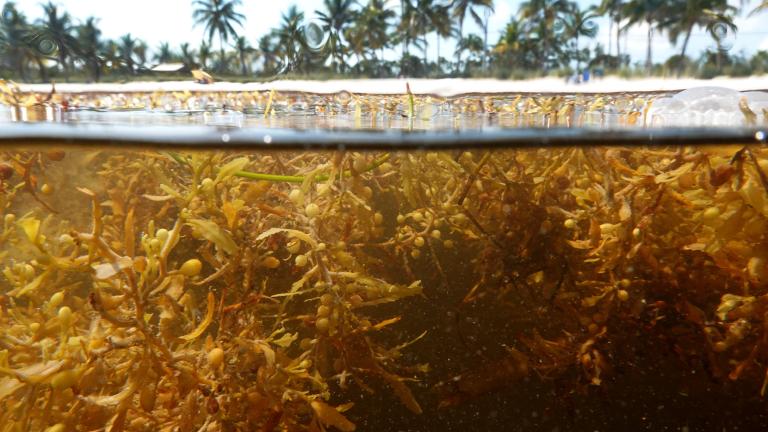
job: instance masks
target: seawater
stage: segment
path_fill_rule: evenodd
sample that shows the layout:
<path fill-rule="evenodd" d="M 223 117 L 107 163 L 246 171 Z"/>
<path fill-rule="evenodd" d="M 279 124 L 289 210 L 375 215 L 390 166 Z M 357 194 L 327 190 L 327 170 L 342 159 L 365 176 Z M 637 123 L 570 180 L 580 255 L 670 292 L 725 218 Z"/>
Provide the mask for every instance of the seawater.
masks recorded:
<path fill-rule="evenodd" d="M 765 387 L 768 189 L 768 152 L 755 129 L 607 131 L 603 129 L 463 129 L 456 131 L 409 131 L 407 118 L 398 132 L 327 129 L 241 129 L 227 125 L 159 127 L 131 121 L 129 127 L 108 114 L 104 122 L 82 118 L 67 125 L 15 125 L 0 132 L 0 213 L 0 430 L 312 430 L 754 430 L 768 423 L 762 393 Z"/>

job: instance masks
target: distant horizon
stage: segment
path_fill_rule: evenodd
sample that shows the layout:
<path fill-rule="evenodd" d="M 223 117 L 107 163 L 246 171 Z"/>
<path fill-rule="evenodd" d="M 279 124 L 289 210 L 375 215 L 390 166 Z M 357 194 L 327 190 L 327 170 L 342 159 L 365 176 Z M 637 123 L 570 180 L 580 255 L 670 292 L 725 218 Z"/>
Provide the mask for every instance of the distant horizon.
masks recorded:
<path fill-rule="evenodd" d="M 120 7 L 115 3 L 96 0 L 52 0 L 79 23 L 92 16 L 98 19 L 103 38 L 116 39 L 128 33 L 146 42 L 151 53 L 156 53 L 160 44 L 166 42 L 175 50 L 185 42 L 196 48 L 205 40 L 203 27 L 194 25 L 192 14 L 193 8 L 191 0 L 165 0 L 161 2 L 146 0 L 133 0 L 129 6 Z M 266 34 L 279 25 L 282 13 L 294 4 L 305 13 L 307 22 L 315 19 L 315 11 L 323 8 L 323 0 L 298 0 L 290 2 L 267 2 L 251 0 L 243 0 L 240 10 L 246 17 L 241 33 L 252 45 L 256 45 L 258 38 Z M 744 6 L 735 21 L 739 29 L 735 37 L 729 36 L 730 52 L 750 56 L 761 50 L 768 50 L 768 13 L 747 17 L 750 10 L 758 3 L 754 0 L 749 0 Z M 522 0 L 497 1 L 495 3 L 495 11 L 489 16 L 489 44 L 495 44 L 506 25 L 517 12 Z M 622 38 L 622 51 L 630 55 L 632 63 L 642 62 L 645 58 L 647 26 L 639 25 L 630 29 Z M 688 51 L 690 58 L 698 58 L 703 51 L 714 46 L 711 36 L 701 29 L 696 29 L 692 34 Z M 653 46 L 655 63 L 662 62 L 679 51 L 679 47 L 671 44 L 666 34 L 656 34 Z M 599 27 L 597 37 L 583 40 L 582 46 L 594 49 L 599 42 L 607 52 L 609 24 L 607 18 L 601 17 L 595 20 Z M 17 1 L 16 6 L 31 22 L 41 18 L 43 1 Z M 455 48 L 455 41 L 451 39 L 441 39 L 441 57 L 450 58 Z M 465 20 L 465 33 L 481 34 L 480 28 L 470 19 Z M 428 53 L 430 60 L 436 57 L 435 34 L 428 36 L 430 43 Z M 399 58 L 399 48 L 390 48 L 385 53 L 385 59 L 392 60 Z M 582 8 L 599 3 L 597 0 L 576 0 Z M 399 12 L 399 1 L 389 0 L 390 7 Z M 741 3 L 737 0 L 729 0 L 730 4 L 737 6 Z M 218 42 L 214 40 L 213 48 L 218 49 Z M 419 56 L 421 51 L 412 49 Z"/>

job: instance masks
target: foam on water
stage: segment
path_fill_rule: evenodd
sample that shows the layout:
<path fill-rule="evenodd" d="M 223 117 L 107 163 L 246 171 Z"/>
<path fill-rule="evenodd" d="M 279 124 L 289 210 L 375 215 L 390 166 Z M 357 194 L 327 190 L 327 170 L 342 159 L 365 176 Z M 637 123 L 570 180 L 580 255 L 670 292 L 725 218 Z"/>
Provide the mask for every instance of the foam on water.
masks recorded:
<path fill-rule="evenodd" d="M 649 125 L 656 127 L 682 126 L 713 127 L 720 127 L 749 126 L 747 119 L 740 105 L 740 101 L 745 97 L 749 109 L 758 116 L 758 123 L 764 123 L 763 114 L 763 109 L 768 109 L 768 93 L 759 91 L 746 92 L 742 93 L 729 88 L 709 86 L 711 87 L 698 87 L 685 90 L 671 97 L 658 99 L 654 101 L 648 113 Z"/>

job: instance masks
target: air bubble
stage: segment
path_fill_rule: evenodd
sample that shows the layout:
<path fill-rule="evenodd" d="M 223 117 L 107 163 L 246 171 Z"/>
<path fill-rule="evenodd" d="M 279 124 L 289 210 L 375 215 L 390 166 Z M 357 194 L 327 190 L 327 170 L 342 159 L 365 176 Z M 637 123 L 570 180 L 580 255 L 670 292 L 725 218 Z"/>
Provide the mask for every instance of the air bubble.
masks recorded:
<path fill-rule="evenodd" d="M 321 25 L 315 21 L 311 21 L 305 25 L 303 30 L 305 45 L 306 43 L 307 48 L 313 51 L 319 51 L 323 49 L 329 38 L 329 33 L 325 31 Z"/>
<path fill-rule="evenodd" d="M 54 53 L 58 50 L 58 45 L 53 40 L 49 39 L 42 39 L 37 45 L 39 52 L 46 55 L 50 55 Z"/>
<path fill-rule="evenodd" d="M 735 32 L 730 29 L 726 24 L 718 22 L 713 24 L 708 27 L 708 30 L 714 40 L 716 41 L 718 49 L 721 51 L 728 51 L 733 47 L 734 43 L 735 36 Z"/>

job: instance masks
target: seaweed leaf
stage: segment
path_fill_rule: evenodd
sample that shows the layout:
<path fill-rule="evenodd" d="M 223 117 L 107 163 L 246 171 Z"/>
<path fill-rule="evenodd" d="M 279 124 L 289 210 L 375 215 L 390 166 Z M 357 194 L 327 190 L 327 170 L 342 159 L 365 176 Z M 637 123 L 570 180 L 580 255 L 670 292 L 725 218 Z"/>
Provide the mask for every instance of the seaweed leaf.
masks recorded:
<path fill-rule="evenodd" d="M 215 180 L 216 183 L 218 183 L 237 174 L 239 172 L 250 162 L 248 157 L 240 157 L 229 162 L 220 168 L 220 169 Z"/>
<path fill-rule="evenodd" d="M 139 388 L 143 381 L 140 374 L 135 374 L 128 379 L 128 381 L 121 391 L 114 395 L 102 396 L 90 396 L 82 398 L 89 403 L 105 407 L 114 407 L 119 405 L 125 401 L 135 393 Z"/>
<path fill-rule="evenodd" d="M 318 418 L 325 426 L 332 426 L 343 432 L 350 432 L 355 431 L 356 425 L 350 421 L 335 408 L 317 399 L 310 402 L 310 404 Z"/>
<path fill-rule="evenodd" d="M 24 287 L 14 289 L 8 293 L 10 295 L 14 297 L 20 297 L 35 291 L 38 289 L 49 275 L 51 271 L 46 270 L 24 286 Z"/>
<path fill-rule="evenodd" d="M 291 238 L 297 238 L 309 244 L 312 248 L 316 248 L 318 244 L 314 239 L 307 234 L 301 231 L 292 229 L 282 228 L 271 228 L 264 232 L 259 235 L 255 240 L 262 240 L 275 234 L 283 232 L 287 233 Z"/>
<path fill-rule="evenodd" d="M 215 307 L 215 297 L 213 293 L 209 291 L 207 299 L 207 310 L 205 318 L 199 324 L 196 329 L 189 333 L 180 337 L 180 339 L 187 341 L 191 341 L 197 338 L 202 335 L 211 323 L 214 315 Z"/>
<path fill-rule="evenodd" d="M 212 221 L 200 219 L 190 219 L 188 222 L 202 237 L 211 242 L 227 253 L 231 255 L 235 254 L 239 250 L 237 245 L 228 232 Z"/>

